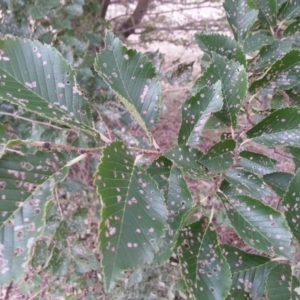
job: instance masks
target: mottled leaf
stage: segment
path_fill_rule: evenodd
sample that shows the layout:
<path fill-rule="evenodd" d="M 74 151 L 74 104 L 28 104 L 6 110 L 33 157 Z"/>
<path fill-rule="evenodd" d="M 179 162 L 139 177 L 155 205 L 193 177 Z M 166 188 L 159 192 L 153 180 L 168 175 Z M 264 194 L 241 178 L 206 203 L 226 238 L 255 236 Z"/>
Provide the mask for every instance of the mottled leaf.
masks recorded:
<path fill-rule="evenodd" d="M 287 41 L 275 40 L 272 44 L 262 47 L 260 51 L 256 57 L 254 58 L 249 67 L 251 70 L 255 71 L 259 71 L 272 64 L 282 57 L 288 52 L 290 51 L 292 45 L 292 41 Z"/>
<path fill-rule="evenodd" d="M 282 214 L 271 207 L 264 204 L 259 200 L 243 195 L 230 196 L 227 198 L 222 192 L 217 192 L 218 196 L 222 201 L 228 217 L 232 225 L 242 239 L 250 246 L 258 250 L 262 251 L 271 256 L 277 255 L 292 259 L 292 255 L 290 245 L 292 235 L 289 230 L 285 220 Z"/>
<path fill-rule="evenodd" d="M 44 209 L 47 202 L 52 199 L 52 190 L 56 183 L 64 179 L 68 172 L 65 157 L 58 152 L 37 152 L 33 155 L 27 154 L 23 156 L 15 153 L 8 153 L 3 156 L 0 161 L 0 199 L 1 203 L 0 210 L 0 268 L 1 272 L 0 281 L 0 286 L 8 283 L 12 280 L 17 281 L 23 275 L 26 270 L 31 247 L 36 239 L 41 235 L 44 224 Z"/>
<path fill-rule="evenodd" d="M 287 27 L 283 33 L 283 36 L 288 40 L 293 42 L 293 43 L 299 47 L 300 45 L 300 22 L 299 20 L 292 23 Z"/>
<path fill-rule="evenodd" d="M 243 47 L 244 51 L 246 54 L 260 50 L 263 46 L 272 44 L 274 40 L 275 39 L 271 36 L 264 33 L 258 32 L 255 33 L 249 36 L 245 39 Z"/>
<path fill-rule="evenodd" d="M 243 43 L 255 21 L 257 20 L 258 12 L 254 3 L 252 0 L 225 0 L 223 6 L 226 12 L 227 20 L 229 24 L 234 35 L 235 40 L 241 44 Z"/>
<path fill-rule="evenodd" d="M 266 293 L 268 297 L 269 300 L 292 299 L 291 294 L 291 289 L 292 273 L 291 266 L 287 264 L 280 264 L 276 266 L 270 271 L 270 272 L 267 279 L 266 286 Z"/>
<path fill-rule="evenodd" d="M 227 181 L 236 187 L 240 194 L 248 194 L 252 195 L 257 198 L 261 199 L 262 198 L 267 197 L 272 195 L 272 191 L 269 188 L 263 181 L 260 177 L 253 173 L 246 171 L 242 169 L 237 169 L 230 171 L 224 176 Z"/>
<path fill-rule="evenodd" d="M 95 184 L 103 205 L 101 212 L 101 219 L 99 236 L 100 248 L 103 255 L 102 263 L 104 276 L 105 288 L 108 291 L 112 289 L 124 270 L 135 268 L 145 263 L 151 263 L 161 244 L 167 217 L 167 211 L 165 207 L 163 194 L 158 188 L 154 180 L 143 170 L 137 166 L 137 162 L 138 156 L 135 160 L 127 148 L 121 142 L 117 141 L 112 143 L 103 150 L 101 161 L 97 169 L 95 176 Z"/>
<path fill-rule="evenodd" d="M 263 25 L 266 21 L 267 22 L 269 26 L 274 27 L 276 26 L 277 16 L 277 1 L 275 0 L 254 0 L 259 10 L 259 19 L 262 23 Z"/>
<path fill-rule="evenodd" d="M 233 162 L 233 151 L 235 148 L 236 144 L 234 140 L 223 140 L 213 145 L 201 159 L 200 158 L 200 163 L 209 169 L 213 171 L 220 172 L 224 171 L 228 169 L 232 166 Z"/>
<path fill-rule="evenodd" d="M 98 53 L 95 62 L 95 69 L 104 80 L 114 91 L 139 124 L 151 138 L 150 129 L 154 126 L 158 118 L 159 111 L 161 100 L 160 87 L 156 77 L 156 71 L 149 59 L 145 56 L 135 50 L 129 49 L 122 45 L 121 41 L 109 31 L 105 38 L 105 49 Z"/>
<path fill-rule="evenodd" d="M 285 20 L 293 19 L 294 18 L 299 16 L 300 10 L 300 1 L 298 0 L 288 0 L 290 1 L 286 1 L 286 2 L 281 8 L 280 13 L 280 17 Z"/>
<path fill-rule="evenodd" d="M 199 221 L 183 228 L 181 231 L 176 244 L 177 252 L 181 267 L 183 276 L 185 280 L 187 288 L 193 300 L 194 299 L 212 299 L 212 300 L 225 298 L 230 288 L 231 282 L 231 275 L 229 266 L 221 252 L 218 243 L 217 235 L 214 229 L 206 217 L 202 217 Z"/>
<path fill-rule="evenodd" d="M 233 127 L 236 127 L 237 121 L 237 116 L 239 112 L 247 90 L 247 77 L 246 72 L 243 66 L 238 63 L 234 61 L 229 61 L 215 53 L 212 53 L 212 62 L 211 64 L 201 77 L 197 79 L 192 89 L 192 93 L 198 91 L 205 86 L 210 86 L 220 80 L 222 84 L 222 91 L 224 99 L 224 103 L 223 107 L 222 112 L 216 113 L 216 117 L 225 122 L 224 118 L 228 118 L 231 123 Z"/>
<path fill-rule="evenodd" d="M 293 175 L 289 173 L 283 172 L 275 172 L 263 176 L 263 178 L 264 182 L 270 186 L 276 193 L 279 197 L 283 197 L 287 190 L 288 186 L 290 182 L 293 177 Z"/>
<path fill-rule="evenodd" d="M 68 127 L 83 131 L 91 135 L 97 135 L 97 132 L 93 130 L 92 115 L 88 101 L 84 98 L 76 82 L 75 76 L 75 72 L 72 68 L 55 49 L 47 45 L 43 45 L 37 41 L 32 41 L 14 38 L 8 38 L 0 42 L 0 97 L 5 100 L 17 105 L 22 109 L 27 110 L 54 122 Z"/>
<path fill-rule="evenodd" d="M 168 259 L 172 254 L 172 248 L 182 226 L 185 217 L 192 207 L 193 203 L 192 197 L 182 173 L 180 169 L 176 167 L 171 167 L 172 163 L 166 157 L 161 157 L 152 163 L 152 165 L 146 170 L 158 184 L 160 189 L 164 193 L 169 214 L 167 222 L 168 227 L 163 240 L 164 244 L 156 255 L 154 262 L 158 264 L 161 264 Z"/>
<path fill-rule="evenodd" d="M 195 33 L 195 39 L 198 45 L 203 52 L 209 54 L 211 57 L 211 53 L 214 52 L 223 57 L 229 60 L 234 60 L 239 63 L 245 67 L 246 65 L 246 58 L 241 47 L 235 40 L 228 36 L 217 34 L 201 34 Z"/>
<path fill-rule="evenodd" d="M 247 137 L 257 143 L 267 146 L 300 146 L 300 109 L 296 107 L 286 107 L 275 111 L 255 125 L 251 129 L 247 131 Z"/>
<path fill-rule="evenodd" d="M 294 236 L 298 242 L 299 244 L 300 242 L 300 225 L 299 221 L 300 215 L 299 211 L 300 197 L 300 192 L 299 188 L 300 184 L 300 170 L 299 168 L 295 175 L 291 180 L 288 187 L 286 192 L 283 198 L 282 203 L 284 209 L 284 213 L 288 224 Z"/>
<path fill-rule="evenodd" d="M 231 271 L 233 276 L 231 289 L 227 298 L 229 300 L 234 296 L 236 297 L 233 299 L 259 299 L 263 294 L 265 289 L 265 285 L 268 274 L 271 269 L 278 264 L 278 262 L 272 261 L 269 258 L 258 255 L 247 253 L 235 247 L 227 245 L 221 245 L 222 252 L 230 266 Z M 242 295 L 238 298 L 236 298 L 238 292 Z M 244 297 L 242 296 L 247 295 Z"/>
<path fill-rule="evenodd" d="M 247 171 L 254 173 L 260 176 L 260 175 L 264 175 L 270 173 L 275 172 L 276 170 L 275 166 L 276 162 L 275 160 L 271 159 L 267 156 L 262 154 L 250 151 L 241 151 L 239 155 L 240 159 L 240 163 L 243 168 Z"/>
<path fill-rule="evenodd" d="M 291 153 L 293 160 L 293 161 L 295 165 L 295 169 L 298 169 L 300 166 L 300 148 L 298 147 L 286 146 L 287 150 Z"/>
<path fill-rule="evenodd" d="M 211 114 L 212 113 L 221 110 L 223 105 L 223 100 L 221 88 L 221 83 L 222 82 L 218 81 L 210 87 L 204 87 L 201 89 L 193 96 L 188 99 L 183 103 L 181 111 L 182 115 L 182 121 L 178 136 L 178 144 L 184 144 L 192 146 L 198 145 L 201 141 L 201 137 L 203 129 Z"/>
<path fill-rule="evenodd" d="M 164 154 L 165 156 L 173 162 L 188 176 L 194 178 L 207 178 L 207 171 L 205 167 L 199 163 L 200 159 L 202 158 L 203 154 L 200 150 L 184 145 L 180 145 L 172 148 Z"/>
<path fill-rule="evenodd" d="M 296 50 L 291 50 L 280 59 L 275 62 L 261 78 L 253 82 L 250 86 L 249 90 L 251 93 L 255 93 L 259 92 L 264 95 L 272 94 L 276 91 L 281 90 L 287 90 L 299 83 L 300 77 L 300 51 Z"/>

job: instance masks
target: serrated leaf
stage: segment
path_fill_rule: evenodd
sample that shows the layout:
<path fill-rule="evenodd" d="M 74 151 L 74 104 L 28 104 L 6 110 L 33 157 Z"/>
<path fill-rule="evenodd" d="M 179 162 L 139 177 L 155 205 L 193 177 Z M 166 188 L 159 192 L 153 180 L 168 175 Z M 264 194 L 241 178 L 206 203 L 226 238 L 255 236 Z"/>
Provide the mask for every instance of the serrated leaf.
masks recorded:
<path fill-rule="evenodd" d="M 225 0 L 223 6 L 226 12 L 227 20 L 229 24 L 234 35 L 235 40 L 241 44 L 243 44 L 245 39 L 247 36 L 251 28 L 257 19 L 258 11 L 253 1 L 251 0 L 246 1 L 244 0 Z"/>
<path fill-rule="evenodd" d="M 95 69 L 104 80 L 114 91 L 139 124 L 151 139 L 150 129 L 154 126 L 158 118 L 161 101 L 160 87 L 156 77 L 156 71 L 149 59 L 145 56 L 132 49 L 128 49 L 122 45 L 121 41 L 109 31 L 105 38 L 105 48 L 101 52 L 97 54 L 95 62 Z"/>
<path fill-rule="evenodd" d="M 292 273 L 291 266 L 287 264 L 280 264 L 276 266 L 270 271 L 270 272 L 267 279 L 266 286 L 266 293 L 268 297 L 269 300 L 290 299 L 295 299 L 291 297 L 291 289 Z"/>
<path fill-rule="evenodd" d="M 229 61 L 215 53 L 212 53 L 212 62 L 211 64 L 201 77 L 197 79 L 192 89 L 192 93 L 198 91 L 205 86 L 210 86 L 220 80 L 222 84 L 222 90 L 224 101 L 224 103 L 222 111 L 215 114 L 217 118 L 218 118 L 224 122 L 226 122 L 226 118 L 230 120 L 231 124 L 235 129 L 237 121 L 237 116 L 240 110 L 243 101 L 247 91 L 247 77 L 246 72 L 243 66 L 238 63 L 233 61 Z"/>
<path fill-rule="evenodd" d="M 282 201 L 282 205 L 284 209 L 284 213 L 288 224 L 294 236 L 298 242 L 299 244 L 300 242 L 300 225 L 298 220 L 300 217 L 299 213 L 300 195 L 299 184 L 300 186 L 300 169 L 298 169 L 295 175 L 291 180 Z"/>
<path fill-rule="evenodd" d="M 46 203 L 52 198 L 52 190 L 56 183 L 64 179 L 68 172 L 65 158 L 58 152 L 37 152 L 33 155 L 29 154 L 22 156 L 15 153 L 8 153 L 3 156 L 0 161 L 0 188 L 1 192 L 0 221 L 0 267 L 1 271 L 0 282 L 0 286 L 8 283 L 13 280 L 16 281 L 23 275 L 26 269 L 31 248 L 35 239 L 41 235 L 44 224 L 44 210 Z"/>
<path fill-rule="evenodd" d="M 146 170 L 158 184 L 161 191 L 163 191 L 165 196 L 168 212 L 169 210 L 169 216 L 167 222 L 168 226 L 163 241 L 164 243 L 155 257 L 154 263 L 161 264 L 168 259 L 172 254 L 172 248 L 181 228 L 186 215 L 191 209 L 193 204 L 193 200 L 181 170 L 177 167 L 173 166 L 169 168 L 171 161 L 170 161 L 164 157 L 161 157 L 152 163 L 152 165 Z"/>
<path fill-rule="evenodd" d="M 293 161 L 295 165 L 295 169 L 298 169 L 300 166 L 300 148 L 296 147 L 289 146 L 285 148 L 287 148 L 287 149 L 291 154 L 293 158 Z"/>
<path fill-rule="evenodd" d="M 164 156 L 160 156 L 159 158 L 152 162 L 152 164 L 148 167 L 147 172 L 156 182 L 161 192 L 164 194 L 164 195 L 166 199 L 168 191 L 169 183 L 169 179 L 172 167 L 173 164 L 171 160 Z"/>
<path fill-rule="evenodd" d="M 249 36 L 245 39 L 243 47 L 245 54 L 251 53 L 261 49 L 264 46 L 269 45 L 273 43 L 274 39 L 273 37 L 264 33 L 258 32 L 257 32 Z"/>
<path fill-rule="evenodd" d="M 193 96 L 188 99 L 183 103 L 181 111 L 182 115 L 182 121 L 178 136 L 178 144 L 184 144 L 192 146 L 198 145 L 201 141 L 201 137 L 203 129 L 211 114 L 212 113 L 221 110 L 223 105 L 223 100 L 221 88 L 221 83 L 222 82 L 218 81 L 210 87 L 204 87 L 201 89 Z"/>
<path fill-rule="evenodd" d="M 274 40 L 272 44 L 262 47 L 258 55 L 254 58 L 249 67 L 252 70 L 257 72 L 269 66 L 289 52 L 292 46 L 292 42 L 290 41 Z"/>
<path fill-rule="evenodd" d="M 264 182 L 270 186 L 276 193 L 278 196 L 283 197 L 287 190 L 288 186 L 290 182 L 293 177 L 293 174 L 288 173 L 284 172 L 275 172 L 263 176 L 263 178 Z"/>
<path fill-rule="evenodd" d="M 244 293 L 251 299 L 258 299 L 263 295 L 265 288 L 265 283 L 269 272 L 272 268 L 278 264 L 278 262 L 272 261 L 269 258 L 258 255 L 247 253 L 235 247 L 227 245 L 221 245 L 222 252 L 230 266 L 231 271 L 233 276 L 231 289 L 227 298 L 228 300 L 235 296 L 234 300 L 235 299 L 247 299 L 247 297 L 243 297 Z M 237 294 L 234 294 L 238 292 L 241 294 L 239 298 L 236 298 Z"/>
<path fill-rule="evenodd" d="M 292 23 L 287 27 L 283 33 L 283 35 L 287 40 L 291 41 L 298 46 L 300 46 L 300 22 L 299 20 Z"/>
<path fill-rule="evenodd" d="M 274 27 L 276 26 L 277 20 L 277 1 L 275 0 L 254 0 L 259 10 L 259 18 L 262 24 L 263 24 L 266 22 L 267 22 L 269 26 Z"/>
<path fill-rule="evenodd" d="M 229 266 L 221 252 L 218 243 L 217 235 L 214 229 L 206 217 L 202 217 L 199 221 L 183 228 L 181 231 L 176 244 L 178 257 L 182 268 L 182 274 L 185 280 L 187 287 L 192 299 L 212 299 L 212 300 L 225 298 L 230 288 L 231 282 L 231 274 Z"/>
<path fill-rule="evenodd" d="M 207 178 L 207 171 L 205 167 L 199 163 L 200 159 L 203 157 L 203 153 L 199 150 L 185 145 L 180 145 L 172 148 L 164 154 L 164 155 L 174 163 L 188 176 L 192 178 Z"/>
<path fill-rule="evenodd" d="M 222 201 L 228 217 L 232 225 L 242 239 L 250 246 L 258 250 L 262 251 L 271 256 L 277 255 L 292 259 L 292 255 L 290 251 L 291 234 L 282 214 L 271 207 L 264 204 L 259 200 L 243 195 L 230 196 L 228 199 L 222 192 L 217 192 L 218 196 Z"/>
<path fill-rule="evenodd" d="M 262 179 L 255 174 L 244 170 L 242 169 L 236 169 L 231 171 L 230 171 L 224 176 L 227 181 L 236 187 L 240 194 L 248 194 L 260 199 L 266 197 L 271 196 L 272 192 L 269 188 L 263 181 Z"/>
<path fill-rule="evenodd" d="M 300 65 L 300 51 L 296 50 L 291 50 L 280 59 L 275 62 L 261 78 L 255 81 L 250 85 L 249 90 L 252 94 L 259 92 L 264 95 L 272 94 L 276 91 L 281 90 L 287 90 L 293 87 L 299 83 L 300 77 L 299 73 Z"/>
<path fill-rule="evenodd" d="M 99 134 L 93 129 L 92 116 L 89 104 L 80 91 L 75 79 L 76 73 L 69 64 L 64 60 L 59 52 L 47 45 L 43 45 L 37 41 L 32 42 L 28 40 L 13 38 L 8 38 L 0 42 L 0 97 L 5 100 L 18 106 L 22 109 L 27 110 L 54 122 L 68 127 L 86 132 L 88 134 L 95 136 Z"/>
<path fill-rule="evenodd" d="M 235 148 L 236 144 L 234 140 L 224 140 L 217 143 L 212 146 L 207 152 L 200 160 L 200 163 L 209 169 L 213 171 L 220 172 L 224 171 L 228 169 L 232 166 L 233 162 L 233 151 Z"/>
<path fill-rule="evenodd" d="M 195 33 L 195 39 L 198 45 L 202 51 L 210 56 L 212 52 L 214 52 L 223 57 L 229 60 L 234 60 L 238 62 L 245 67 L 246 65 L 246 58 L 241 47 L 235 40 L 228 36 L 217 34 L 201 34 Z"/>
<path fill-rule="evenodd" d="M 250 139 L 257 143 L 267 146 L 300 146 L 300 109 L 296 107 L 284 107 L 286 108 L 279 109 L 275 111 L 255 125 L 251 129 L 246 132 L 248 139 Z"/>
<path fill-rule="evenodd" d="M 276 170 L 276 166 L 275 168 L 276 161 L 272 159 L 271 159 L 267 156 L 262 154 L 250 151 L 241 151 L 239 155 L 240 159 L 240 163 L 243 168 L 247 171 L 254 173 L 258 175 L 263 175 L 277 171 Z"/>
<path fill-rule="evenodd" d="M 95 184 L 103 205 L 101 216 L 100 231 L 99 235 L 100 249 L 103 255 L 102 263 L 104 276 L 105 288 L 108 291 L 112 289 L 124 270 L 135 268 L 145 263 L 151 263 L 161 244 L 168 213 L 165 207 L 163 195 L 158 188 L 154 180 L 143 170 L 137 166 L 137 161 L 130 155 L 129 151 L 121 142 L 117 141 L 112 143 L 103 150 L 101 161 L 97 169 L 95 176 Z"/>
<path fill-rule="evenodd" d="M 286 3 L 281 7 L 280 14 L 280 18 L 284 20 L 287 20 L 292 19 L 298 16 L 299 16 L 300 10 L 300 1 L 298 0 L 288 0 L 290 1 L 286 1 Z"/>

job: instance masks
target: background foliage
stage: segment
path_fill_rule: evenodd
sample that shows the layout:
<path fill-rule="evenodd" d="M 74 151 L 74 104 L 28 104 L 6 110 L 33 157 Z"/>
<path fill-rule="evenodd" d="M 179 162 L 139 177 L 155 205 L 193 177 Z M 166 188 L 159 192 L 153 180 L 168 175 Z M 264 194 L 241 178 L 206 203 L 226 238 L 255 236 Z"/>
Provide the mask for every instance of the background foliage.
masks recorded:
<path fill-rule="evenodd" d="M 63 297 L 67 299 L 247 299 L 298 299 L 300 292 L 298 262 L 300 237 L 298 205 L 300 194 L 299 148 L 300 144 L 299 89 L 300 52 L 298 40 L 298 21 L 300 5 L 297 1 L 226 0 L 223 5 L 233 37 L 217 33 L 199 31 L 194 38 L 203 53 L 201 60 L 202 70 L 182 101 L 180 122 L 174 119 L 174 125 L 179 127 L 176 139 L 167 143 L 160 122 L 169 112 L 162 96 L 160 82 L 179 86 L 190 80 L 193 64 L 180 64 L 172 72 L 160 73 L 160 53 L 142 54 L 125 46 L 122 41 L 127 35 L 126 19 L 104 35 L 108 23 L 104 13 L 105 3 L 79 0 L 63 4 L 59 1 L 39 2 L 5 1 L 1 12 L 0 73 L 0 279 L 4 300 L 22 295 L 30 300 Z"/>

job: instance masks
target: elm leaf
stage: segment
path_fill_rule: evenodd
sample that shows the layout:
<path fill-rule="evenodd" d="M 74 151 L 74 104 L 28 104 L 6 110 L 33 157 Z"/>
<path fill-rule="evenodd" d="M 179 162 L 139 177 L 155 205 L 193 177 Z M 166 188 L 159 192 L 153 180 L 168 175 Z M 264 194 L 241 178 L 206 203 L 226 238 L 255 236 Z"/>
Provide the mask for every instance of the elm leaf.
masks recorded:
<path fill-rule="evenodd" d="M 22 109 L 32 112 L 42 117 L 59 124 L 82 131 L 90 135 L 97 136 L 98 134 L 93 128 L 92 115 L 89 103 L 83 96 L 76 82 L 76 74 L 68 62 L 63 59 L 60 53 L 48 45 L 44 45 L 37 41 L 33 41 L 15 38 L 8 38 L 4 40 L 0 40 L 0 98 L 18 106 Z"/>
<path fill-rule="evenodd" d="M 99 237 L 100 249 L 103 255 L 102 263 L 103 269 L 105 290 L 110 291 L 121 277 L 123 271 L 135 268 L 146 263 L 151 263 L 162 242 L 162 238 L 167 220 L 167 211 L 165 207 L 164 198 L 156 183 L 144 170 L 137 166 L 137 160 L 130 153 L 129 149 L 120 141 L 116 141 L 107 146 L 103 151 L 101 161 L 97 169 L 95 176 L 95 184 L 102 203 L 100 229 Z"/>
<path fill-rule="evenodd" d="M 221 245 L 222 252 L 230 266 L 232 274 L 232 285 L 227 300 L 234 296 L 236 300 L 237 299 L 244 299 L 243 295 L 247 294 L 250 299 L 257 299 L 263 295 L 265 289 L 265 285 L 268 274 L 271 269 L 278 264 L 278 262 L 272 261 L 269 258 L 258 255 L 247 253 L 233 246 L 227 245 Z"/>
<path fill-rule="evenodd" d="M 0 281 L 0 286 L 8 284 L 13 280 L 17 282 L 25 272 L 27 267 L 31 248 L 35 240 L 42 234 L 45 223 L 44 216 L 44 210 L 48 201 L 52 199 L 52 191 L 58 181 L 62 181 L 68 173 L 68 169 L 66 158 L 60 153 L 55 151 L 51 152 L 45 152 L 39 151 L 34 154 L 25 154 L 24 156 L 14 153 L 5 153 L 0 160 L 0 199 L 1 203 L 0 210 L 0 268 L 1 272 Z"/>
<path fill-rule="evenodd" d="M 148 135 L 151 140 L 153 140 L 150 130 L 155 124 L 158 118 L 161 102 L 160 87 L 156 75 L 156 71 L 153 65 L 148 58 L 135 50 L 129 49 L 122 45 L 121 41 L 110 32 L 108 32 L 104 41 L 106 47 L 97 54 L 95 62 L 95 69 L 98 73 L 117 95 L 125 106 L 133 116 L 138 123 Z"/>
<path fill-rule="evenodd" d="M 223 6 L 226 12 L 227 20 L 232 31 L 234 35 L 235 40 L 241 44 L 243 44 L 245 39 L 247 36 L 251 28 L 257 19 L 258 14 L 258 10 L 256 8 L 255 3 L 251 0 L 246 1 L 244 0 L 225 0 Z"/>
<path fill-rule="evenodd" d="M 227 198 L 224 193 L 218 191 L 217 195 L 221 199 L 229 219 L 232 225 L 242 239 L 251 247 L 264 252 L 271 256 L 278 255 L 293 260 L 293 256 L 290 250 L 291 235 L 283 215 L 278 211 L 271 207 L 264 204 L 258 200 L 245 195 L 232 195 Z"/>
<path fill-rule="evenodd" d="M 296 107 L 284 107 L 286 108 L 279 109 L 273 112 L 268 116 L 262 120 L 246 132 L 248 138 L 257 143 L 267 146 L 300 146 L 300 109 Z"/>
<path fill-rule="evenodd" d="M 176 245 L 177 253 L 181 266 L 183 278 L 184 277 L 188 291 L 193 299 L 224 299 L 229 291 L 231 283 L 231 274 L 229 266 L 221 252 L 218 243 L 217 235 L 212 225 L 208 221 L 207 217 L 202 217 L 199 221 L 191 224 L 183 228 L 180 233 Z"/>
<path fill-rule="evenodd" d="M 218 111 L 222 109 L 223 101 L 222 93 L 221 88 L 221 83 L 222 82 L 218 81 L 210 87 L 204 87 L 197 92 L 196 94 L 185 101 L 182 106 L 182 121 L 178 136 L 178 144 L 184 144 L 192 146 L 198 145 L 201 140 L 201 135 L 205 125 L 209 118 L 212 113 Z"/>

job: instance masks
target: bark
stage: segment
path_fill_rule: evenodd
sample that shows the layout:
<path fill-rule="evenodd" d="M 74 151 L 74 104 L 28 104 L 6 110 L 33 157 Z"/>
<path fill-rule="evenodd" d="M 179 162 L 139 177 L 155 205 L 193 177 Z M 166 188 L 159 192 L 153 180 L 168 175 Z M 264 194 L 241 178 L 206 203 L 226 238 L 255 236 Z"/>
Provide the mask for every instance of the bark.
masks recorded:
<path fill-rule="evenodd" d="M 150 2 L 152 1 L 150 0 L 139 0 L 137 5 L 134 11 L 130 17 L 121 24 L 117 31 L 117 33 L 126 38 L 135 32 L 135 28 L 139 25 L 143 17 L 146 13 Z"/>
<path fill-rule="evenodd" d="M 105 19 L 106 14 L 107 12 L 108 6 L 109 6 L 111 1 L 109 0 L 102 0 L 101 3 L 102 8 L 101 11 L 100 17 L 103 19 Z"/>

